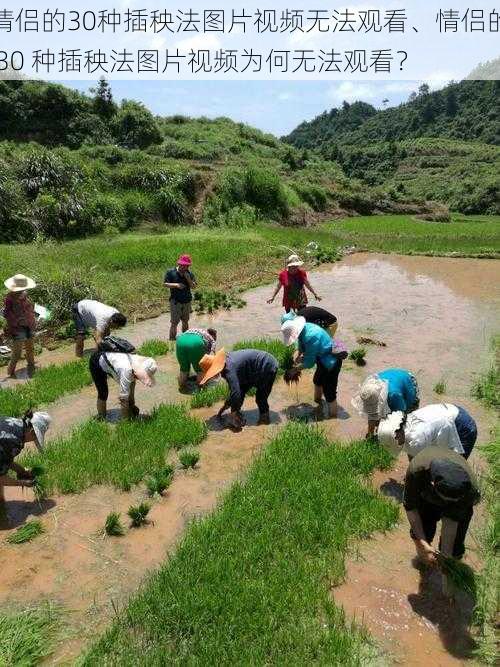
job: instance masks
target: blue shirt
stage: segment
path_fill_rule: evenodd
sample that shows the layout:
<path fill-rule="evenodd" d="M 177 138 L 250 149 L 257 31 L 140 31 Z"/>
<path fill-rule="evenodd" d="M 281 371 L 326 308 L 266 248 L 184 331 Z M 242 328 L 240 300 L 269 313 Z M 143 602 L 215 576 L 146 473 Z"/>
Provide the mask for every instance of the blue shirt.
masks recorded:
<path fill-rule="evenodd" d="M 311 368 L 320 361 L 323 366 L 329 370 L 334 366 L 337 360 L 332 351 L 333 340 L 325 330 L 316 324 L 310 323 L 306 323 L 298 339 L 298 344 L 299 350 L 303 355 L 302 365 L 306 368 Z"/>
<path fill-rule="evenodd" d="M 388 405 L 391 412 L 398 411 L 408 412 L 415 408 L 417 400 L 417 396 L 415 384 L 410 373 L 404 369 L 392 368 L 377 373 L 377 377 L 388 382 Z"/>
<path fill-rule="evenodd" d="M 166 271 L 164 282 L 167 283 L 179 283 L 185 286 L 181 289 L 177 288 L 170 288 L 170 299 L 177 303 L 188 303 L 192 301 L 192 293 L 185 276 L 179 272 L 176 267 Z M 195 277 L 193 273 L 188 270 L 187 273 L 193 282 L 195 282 Z"/>

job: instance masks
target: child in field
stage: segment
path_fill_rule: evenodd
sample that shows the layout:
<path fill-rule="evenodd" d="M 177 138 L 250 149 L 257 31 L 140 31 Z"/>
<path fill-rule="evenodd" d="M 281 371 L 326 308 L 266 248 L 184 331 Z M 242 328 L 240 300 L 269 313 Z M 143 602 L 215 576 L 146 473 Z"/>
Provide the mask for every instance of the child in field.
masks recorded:
<path fill-rule="evenodd" d="M 27 365 L 27 371 L 29 378 L 35 373 L 35 364 L 33 338 L 36 324 L 34 305 L 27 295 L 27 290 L 35 288 L 37 284 L 30 278 L 22 274 L 18 274 L 4 281 L 5 286 L 9 291 L 4 300 L 4 317 L 6 321 L 5 333 L 9 337 L 12 351 L 7 373 L 9 377 L 15 378 L 16 368 L 24 346 Z"/>

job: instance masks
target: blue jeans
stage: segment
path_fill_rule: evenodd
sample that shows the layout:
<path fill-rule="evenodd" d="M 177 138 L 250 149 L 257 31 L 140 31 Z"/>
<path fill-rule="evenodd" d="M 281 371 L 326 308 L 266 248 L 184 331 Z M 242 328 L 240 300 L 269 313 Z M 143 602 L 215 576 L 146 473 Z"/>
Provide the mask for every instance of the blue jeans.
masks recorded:
<path fill-rule="evenodd" d="M 477 438 L 477 426 L 475 421 L 466 410 L 459 406 L 455 406 L 458 408 L 458 414 L 455 420 L 455 425 L 464 450 L 463 458 L 468 459 L 471 453 Z"/>

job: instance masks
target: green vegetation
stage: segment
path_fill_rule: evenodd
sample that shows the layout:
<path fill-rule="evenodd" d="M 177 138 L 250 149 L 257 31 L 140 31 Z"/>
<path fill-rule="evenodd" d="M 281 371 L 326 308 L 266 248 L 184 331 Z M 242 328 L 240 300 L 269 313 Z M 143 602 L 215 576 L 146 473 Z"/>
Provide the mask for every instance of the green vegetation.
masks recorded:
<path fill-rule="evenodd" d="M 25 522 L 25 524 L 17 529 L 7 537 L 7 542 L 11 544 L 21 544 L 32 540 L 36 537 L 44 532 L 42 524 L 39 520 L 33 520 Z"/>
<path fill-rule="evenodd" d="M 146 341 L 137 349 L 137 353 L 146 357 L 152 357 L 154 358 L 166 355 L 170 350 L 170 345 L 168 342 L 157 339 L 153 339 Z"/>
<path fill-rule="evenodd" d="M 147 524 L 148 522 L 147 517 L 151 508 L 149 504 L 144 502 L 136 506 L 131 506 L 127 513 L 131 520 L 131 527 L 137 528 Z"/>
<path fill-rule="evenodd" d="M 184 450 L 179 453 L 179 460 L 183 468 L 187 469 L 188 468 L 195 468 L 198 462 L 199 462 L 200 456 L 198 452 L 191 450 Z"/>
<path fill-rule="evenodd" d="M 125 530 L 120 518 L 120 514 L 116 512 L 110 512 L 106 518 L 104 528 L 104 533 L 109 536 L 122 536 L 125 534 Z"/>
<path fill-rule="evenodd" d="M 447 385 L 445 380 L 441 379 L 434 385 L 433 390 L 436 394 L 441 395 L 446 393 Z"/>
<path fill-rule="evenodd" d="M 246 304 L 246 302 L 234 294 L 213 289 L 207 289 L 205 290 L 198 290 L 193 294 L 194 308 L 197 313 L 207 313 L 211 314 L 220 309 L 224 309 L 229 310 L 234 307 L 239 308 L 243 308 Z"/>
<path fill-rule="evenodd" d="M 276 358 L 279 364 L 279 372 L 282 373 L 286 370 L 286 367 L 289 362 L 290 350 L 280 339 L 269 339 L 263 338 L 261 339 L 254 339 L 241 341 L 234 345 L 234 350 L 247 349 L 255 349 L 264 351 L 269 353 Z"/>
<path fill-rule="evenodd" d="M 446 575 L 447 580 L 453 590 L 458 591 L 462 591 L 466 593 L 474 599 L 476 595 L 476 575 L 470 566 L 451 557 L 446 557 L 437 552 L 437 559 L 438 565 L 442 573 Z"/>
<path fill-rule="evenodd" d="M 148 475 L 165 466 L 165 456 L 169 449 L 199 444 L 206 435 L 206 426 L 199 420 L 188 415 L 185 408 L 179 405 L 165 405 L 157 408 L 147 420 L 129 422 L 124 420 L 115 427 L 103 422 L 92 419 L 76 427 L 69 436 L 50 442 L 42 453 L 28 452 L 22 458 L 23 464 L 29 467 L 33 464 L 42 464 L 46 472 L 42 477 L 47 492 L 57 492 L 65 494 L 79 493 L 95 484 L 110 484 L 121 490 L 128 491 Z"/>
<path fill-rule="evenodd" d="M 50 604 L 46 604 L 39 607 L 30 607 L 16 614 L 1 613 L 0 618 L 0 664 L 7 666 L 14 665 L 29 667 L 36 665 L 51 654 L 61 621 L 59 610 Z"/>
<path fill-rule="evenodd" d="M 190 407 L 193 409 L 197 409 L 205 407 L 209 407 L 220 401 L 225 400 L 228 396 L 228 388 L 225 381 L 220 381 L 213 385 L 204 387 L 191 395 L 190 402 Z"/>
<path fill-rule="evenodd" d="M 355 362 L 357 366 L 362 366 L 366 365 L 366 359 L 365 361 L 366 353 L 366 348 L 361 347 L 353 350 L 349 353 L 349 358 Z"/>
<path fill-rule="evenodd" d="M 174 468 L 169 465 L 156 472 L 146 479 L 146 488 L 150 496 L 161 495 L 169 487 L 172 482 L 174 473 Z"/>
<path fill-rule="evenodd" d="M 500 337 L 498 336 L 492 340 L 492 347 L 494 355 L 494 360 L 489 370 L 479 376 L 472 388 L 472 393 L 474 397 L 481 401 L 487 406 L 491 408 L 500 408 Z"/>
<path fill-rule="evenodd" d="M 390 457 L 380 448 L 367 448 L 365 443 L 354 443 L 347 448 L 329 442 L 318 428 L 290 423 L 252 465 L 246 481 L 235 483 L 217 511 L 204 520 L 192 524 L 176 552 L 130 603 L 127 609 L 87 656 L 84 665 L 102 664 L 109 660 L 122 664 L 170 662 L 200 664 L 358 664 L 366 650 L 362 633 L 355 631 L 332 601 L 330 588 L 344 578 L 344 558 L 352 540 L 392 527 L 398 518 L 398 507 L 364 485 L 362 480 L 376 468 L 390 466 Z"/>

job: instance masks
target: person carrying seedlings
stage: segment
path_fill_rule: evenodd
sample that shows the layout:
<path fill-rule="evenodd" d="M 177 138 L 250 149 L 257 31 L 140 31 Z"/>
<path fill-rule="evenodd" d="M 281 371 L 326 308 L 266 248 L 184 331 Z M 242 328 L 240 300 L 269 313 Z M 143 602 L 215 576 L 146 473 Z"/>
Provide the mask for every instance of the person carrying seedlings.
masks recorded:
<path fill-rule="evenodd" d="M 333 339 L 338 327 L 338 322 L 336 316 L 335 316 L 325 309 L 317 306 L 308 306 L 301 308 L 297 311 L 297 315 L 305 318 L 307 322 L 315 324 L 326 330 Z"/>
<path fill-rule="evenodd" d="M 477 439 L 477 426 L 475 421 L 464 408 L 451 404 L 440 403 L 425 406 L 407 415 L 400 411 L 393 412 L 380 422 L 378 429 L 378 442 L 397 455 L 403 448 L 411 459 L 424 449 L 438 447 L 447 448 L 468 459 Z"/>
<path fill-rule="evenodd" d="M 171 315 L 170 340 L 176 340 L 178 325 L 182 321 L 182 332 L 186 332 L 189 327 L 189 320 L 192 308 L 192 291 L 197 285 L 196 279 L 194 274 L 191 270 L 192 261 L 189 255 L 185 254 L 180 256 L 177 262 L 177 266 L 168 270 L 165 275 L 164 284 L 170 291 L 170 309 Z"/>
<path fill-rule="evenodd" d="M 227 409 L 231 408 L 231 419 L 233 427 L 240 430 L 246 423 L 241 413 L 241 409 L 246 395 L 251 388 L 256 388 L 256 395 L 255 399 L 259 410 L 259 417 L 258 424 L 269 424 L 270 420 L 268 399 L 273 387 L 278 371 L 278 361 L 270 354 L 264 351 L 252 349 L 246 349 L 227 353 L 222 349 L 214 355 L 206 355 L 198 362 L 203 373 L 199 383 L 201 387 L 210 380 L 220 374 L 228 384 L 229 390 L 229 396 L 217 415 L 220 419 Z"/>
<path fill-rule="evenodd" d="M 36 319 L 34 305 L 27 295 L 27 291 L 36 287 L 35 281 L 22 274 L 16 274 L 5 281 L 4 285 L 9 291 L 4 300 L 3 314 L 6 321 L 5 334 L 10 338 L 11 355 L 7 370 L 7 376 L 16 378 L 16 367 L 21 357 L 23 346 L 25 351 L 28 377 L 32 377 L 35 371 L 34 332 L 36 325 Z"/>
<path fill-rule="evenodd" d="M 76 336 L 75 353 L 77 357 L 82 357 L 84 349 L 84 340 L 87 333 L 88 329 L 92 329 L 96 345 L 99 346 L 105 337 L 109 335 L 112 330 L 124 327 L 127 322 L 127 318 L 115 308 L 107 305 L 95 300 L 88 299 L 84 299 L 73 305 L 72 310 L 73 319 L 76 330 Z"/>
<path fill-rule="evenodd" d="M 202 376 L 201 369 L 199 365 L 201 358 L 207 354 L 211 355 L 215 354 L 216 348 L 217 331 L 213 328 L 203 329 L 192 328 L 187 331 L 179 335 L 176 340 L 176 356 L 180 367 L 179 380 L 179 389 L 185 388 L 189 377 L 190 368 L 192 366 L 197 375 L 197 382 L 199 382 Z"/>
<path fill-rule="evenodd" d="M 359 391 L 354 397 L 351 402 L 354 408 L 358 410 L 359 414 L 367 417 L 368 425 L 367 438 L 374 436 L 381 420 L 386 418 L 391 412 L 398 411 L 409 413 L 419 408 L 419 389 L 416 379 L 413 374 L 406 370 L 397 368 L 390 368 L 372 375 L 368 376 L 360 386 Z"/>
<path fill-rule="evenodd" d="M 98 417 L 105 418 L 107 413 L 108 383 L 108 377 L 112 377 L 119 385 L 119 397 L 122 418 L 129 419 L 137 417 L 140 411 L 135 402 L 135 387 L 137 379 L 147 387 L 152 387 L 155 383 L 154 376 L 157 370 L 157 364 L 154 359 L 135 354 L 120 352 L 106 352 L 97 350 L 89 357 L 89 369 L 97 391 L 97 409 Z"/>
<path fill-rule="evenodd" d="M 266 303 L 271 304 L 279 292 L 283 287 L 283 305 L 287 313 L 292 310 L 296 311 L 303 307 L 307 304 L 307 299 L 306 288 L 313 294 L 317 301 L 321 301 L 321 297 L 316 292 L 309 282 L 307 272 L 301 268 L 304 264 L 297 255 L 291 255 L 287 261 L 286 269 L 280 272 L 278 278 L 278 283 L 272 296 Z"/>
<path fill-rule="evenodd" d="M 33 412 L 29 409 L 22 418 L 8 417 L 0 417 L 0 501 L 4 502 L 4 486 L 13 486 L 32 487 L 34 483 L 34 473 L 13 461 L 22 450 L 27 442 L 34 442 L 39 451 L 43 450 L 46 434 L 51 422 L 50 416 L 44 412 Z M 16 479 L 7 474 L 10 470 L 16 473 Z"/>
<path fill-rule="evenodd" d="M 323 415 L 323 395 L 327 403 L 328 417 L 334 419 L 337 415 L 337 393 L 338 379 L 343 360 L 342 355 L 333 354 L 334 341 L 322 327 L 312 323 L 307 323 L 304 317 L 297 316 L 292 319 L 285 320 L 281 327 L 284 343 L 288 346 L 298 343 L 298 351 L 292 371 L 296 372 L 316 366 L 316 370 L 313 378 L 314 388 L 314 399 L 318 406 L 318 417 Z"/>
<path fill-rule="evenodd" d="M 438 521 L 442 521 L 439 551 L 443 556 L 461 559 L 465 551 L 465 540 L 469 525 L 473 515 L 473 508 L 480 500 L 479 486 L 473 472 L 462 456 L 449 449 L 437 447 L 429 447 L 417 454 L 410 463 L 406 473 L 404 490 L 403 503 L 411 528 L 410 535 L 415 544 L 417 556 L 423 563 L 433 566 L 438 564 L 436 552 L 431 545 L 435 535 Z"/>

